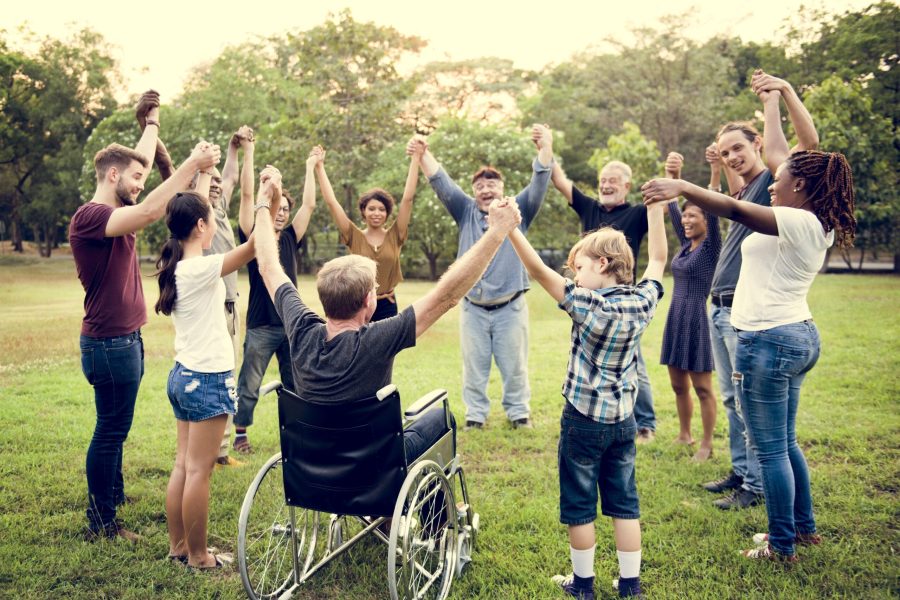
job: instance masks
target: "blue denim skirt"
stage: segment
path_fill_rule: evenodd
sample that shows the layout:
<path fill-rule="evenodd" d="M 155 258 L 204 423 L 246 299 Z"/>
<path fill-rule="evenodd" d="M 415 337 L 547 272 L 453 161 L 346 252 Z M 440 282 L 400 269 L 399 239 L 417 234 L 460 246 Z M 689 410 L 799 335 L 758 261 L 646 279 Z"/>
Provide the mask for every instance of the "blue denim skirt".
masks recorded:
<path fill-rule="evenodd" d="M 191 370 L 176 362 L 168 377 L 167 391 L 176 419 L 184 421 L 201 421 L 225 414 L 234 415 L 236 411 L 237 396 L 236 382 L 233 370 L 217 373 L 204 373 Z"/>

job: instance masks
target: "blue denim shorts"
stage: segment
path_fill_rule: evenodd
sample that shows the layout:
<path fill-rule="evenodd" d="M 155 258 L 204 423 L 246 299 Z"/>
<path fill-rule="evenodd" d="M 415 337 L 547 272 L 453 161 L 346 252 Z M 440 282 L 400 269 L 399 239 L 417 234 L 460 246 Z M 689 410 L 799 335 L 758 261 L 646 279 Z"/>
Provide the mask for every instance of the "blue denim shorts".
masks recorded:
<path fill-rule="evenodd" d="M 176 362 L 168 377 L 167 391 L 176 419 L 184 421 L 201 421 L 225 414 L 234 415 L 236 411 L 237 393 L 234 372 L 204 373 L 193 371 Z"/>
<path fill-rule="evenodd" d="M 596 422 L 580 413 L 567 401 L 561 420 L 561 431 L 558 449 L 558 460 L 560 484 L 560 522 L 567 525 L 579 525 L 593 522 L 597 515 L 598 489 L 602 514 L 609 517 L 624 519 L 639 519 L 639 501 L 635 481 L 635 466 L 636 448 L 634 443 L 637 427 L 633 414 L 620 423 L 610 424 Z"/>

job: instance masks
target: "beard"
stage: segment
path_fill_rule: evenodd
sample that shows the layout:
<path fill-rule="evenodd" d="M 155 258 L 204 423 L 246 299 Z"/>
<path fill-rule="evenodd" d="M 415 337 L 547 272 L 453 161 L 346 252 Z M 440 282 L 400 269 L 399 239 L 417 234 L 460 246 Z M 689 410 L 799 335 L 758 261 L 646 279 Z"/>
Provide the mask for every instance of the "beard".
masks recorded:
<path fill-rule="evenodd" d="M 127 186 L 120 180 L 116 186 L 115 192 L 117 197 L 122 204 L 127 206 L 131 206 L 135 205 L 135 198 L 133 198 Z"/>

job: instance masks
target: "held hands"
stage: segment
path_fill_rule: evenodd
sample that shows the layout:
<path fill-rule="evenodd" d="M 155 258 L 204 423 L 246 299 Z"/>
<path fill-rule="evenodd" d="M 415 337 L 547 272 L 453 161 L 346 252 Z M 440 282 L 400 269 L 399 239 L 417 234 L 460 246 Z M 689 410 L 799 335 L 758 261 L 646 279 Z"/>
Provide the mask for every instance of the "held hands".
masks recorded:
<path fill-rule="evenodd" d="M 207 170 L 218 164 L 220 157 L 220 149 L 218 145 L 211 144 L 205 141 L 201 141 L 196 145 L 191 154 L 189 160 L 193 161 L 197 169 L 202 170 Z"/>
<path fill-rule="evenodd" d="M 708 163 L 714 168 L 721 167 L 721 158 L 718 151 L 716 143 L 711 143 L 705 150 L 705 158 Z"/>
<path fill-rule="evenodd" d="M 411 137 L 407 145 L 406 150 L 406 155 L 420 160 L 424 154 L 428 149 L 428 146 L 426 138 L 417 134 Z"/>
<path fill-rule="evenodd" d="M 493 200 L 489 208 L 488 220 L 490 228 L 497 228 L 503 235 L 507 235 L 521 223 L 521 216 L 518 205 L 514 197 L 503 197 L 505 198 Z"/>
<path fill-rule="evenodd" d="M 145 130 L 147 118 L 159 124 L 159 93 L 151 89 L 144 93 L 140 98 L 136 107 L 136 118 L 139 124 L 141 131 Z"/>
<path fill-rule="evenodd" d="M 677 179 L 665 179 L 660 178 L 650 180 L 641 187 L 644 204 L 649 207 L 653 205 L 674 199 L 681 195 L 681 180 Z"/>
<path fill-rule="evenodd" d="M 552 147 L 552 131 L 548 124 L 534 124 L 532 129 L 531 138 L 539 151 L 545 147 Z"/>
<path fill-rule="evenodd" d="M 751 88 L 753 92 L 757 94 L 762 102 L 777 101 L 782 95 L 790 90 L 790 86 L 786 81 L 767 74 L 759 68 L 754 73 L 751 79 Z"/>
<path fill-rule="evenodd" d="M 267 165 L 260 173 L 260 181 L 259 198 L 266 198 L 269 203 L 269 211 L 273 224 L 277 217 L 280 209 L 282 192 L 282 177 L 280 171 L 275 167 L 271 165 Z M 259 199 L 257 205 L 259 207 Z"/>
<path fill-rule="evenodd" d="M 684 161 L 684 157 L 680 153 L 674 152 L 670 152 L 667 157 L 665 164 L 665 172 L 667 177 L 673 179 L 678 179 L 680 176 Z"/>
<path fill-rule="evenodd" d="M 311 150 L 306 162 L 307 169 L 311 169 L 316 167 L 320 163 L 324 163 L 324 160 L 326 152 L 321 145 L 317 145 Z"/>
<path fill-rule="evenodd" d="M 235 148 L 240 147 L 246 149 L 246 147 L 254 144 L 255 140 L 253 129 L 246 125 L 242 125 L 232 137 L 230 141 L 230 145 Z"/>

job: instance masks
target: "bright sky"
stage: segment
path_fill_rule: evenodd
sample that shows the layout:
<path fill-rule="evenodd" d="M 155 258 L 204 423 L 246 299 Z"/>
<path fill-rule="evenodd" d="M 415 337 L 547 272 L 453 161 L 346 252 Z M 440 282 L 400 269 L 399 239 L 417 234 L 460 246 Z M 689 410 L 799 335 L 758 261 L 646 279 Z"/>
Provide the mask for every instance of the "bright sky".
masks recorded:
<path fill-rule="evenodd" d="M 328 14 L 349 6 L 355 19 L 393 26 L 403 33 L 417 35 L 429 41 L 420 61 L 459 60 L 491 55 L 511 59 L 518 68 L 534 69 L 567 60 L 573 53 L 602 43 L 609 35 L 627 43 L 631 26 L 654 26 L 663 15 L 688 13 L 694 15 L 688 35 L 701 40 L 720 32 L 739 36 L 749 42 L 776 39 L 780 25 L 802 5 L 816 5 L 816 0 L 754 0 L 748 3 L 699 0 L 561 0 L 522 2 L 479 0 L 410 1 L 406 0 L 269 0 L 206 2 L 162 0 L 143 2 L 116 0 L 26 0 L 3 3 L 0 25 L 14 39 L 16 28 L 25 21 L 36 34 L 62 37 L 86 24 L 101 33 L 111 43 L 126 85 L 116 94 L 122 99 L 151 87 L 160 91 L 164 102 L 179 94 L 190 71 L 215 58 L 226 46 L 287 31 L 302 31 L 322 23 Z M 874 0 L 818 0 L 831 12 L 863 8 Z"/>

